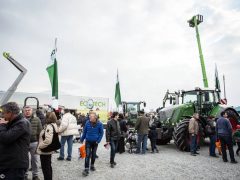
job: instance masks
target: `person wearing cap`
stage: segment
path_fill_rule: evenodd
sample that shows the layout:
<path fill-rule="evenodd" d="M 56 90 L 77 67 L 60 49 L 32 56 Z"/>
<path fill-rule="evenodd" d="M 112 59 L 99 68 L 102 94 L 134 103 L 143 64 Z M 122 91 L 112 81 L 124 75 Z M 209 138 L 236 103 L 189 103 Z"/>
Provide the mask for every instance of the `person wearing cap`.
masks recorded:
<path fill-rule="evenodd" d="M 236 155 L 239 156 L 240 146 L 240 125 L 237 125 L 236 129 L 237 127 L 237 129 L 233 136 L 234 139 L 237 144 L 238 147 L 236 151 Z"/>
<path fill-rule="evenodd" d="M 144 111 L 140 111 L 139 114 L 139 116 L 135 125 L 135 130 L 137 130 L 138 137 L 137 140 L 137 149 L 136 154 L 143 153 L 141 154 L 145 154 L 146 153 L 147 145 L 148 134 L 149 128 L 149 124 L 150 118 L 146 117 Z M 142 148 L 142 152 L 141 151 Z"/>
<path fill-rule="evenodd" d="M 226 111 L 222 111 L 224 112 L 221 112 L 221 117 L 217 120 L 216 129 L 217 135 L 221 143 L 222 157 L 224 162 L 228 162 L 226 150 L 226 147 L 228 147 L 229 152 L 231 160 L 231 163 L 236 164 L 237 162 L 235 159 L 234 155 L 233 146 L 232 130 L 232 126 L 229 120 L 228 119 L 228 115 Z"/>

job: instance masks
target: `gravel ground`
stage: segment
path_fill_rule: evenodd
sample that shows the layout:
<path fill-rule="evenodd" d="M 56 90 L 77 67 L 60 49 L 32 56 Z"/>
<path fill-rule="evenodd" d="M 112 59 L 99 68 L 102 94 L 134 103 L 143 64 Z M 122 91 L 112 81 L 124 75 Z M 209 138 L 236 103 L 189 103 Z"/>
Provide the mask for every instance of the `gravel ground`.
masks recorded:
<path fill-rule="evenodd" d="M 96 161 L 95 165 L 97 170 L 94 172 L 90 172 L 89 177 L 82 177 L 82 172 L 84 165 L 84 160 L 78 158 L 78 151 L 79 143 L 75 143 L 73 147 L 73 158 L 71 162 L 63 161 L 57 161 L 58 154 L 54 154 L 52 158 L 53 166 L 54 180 L 77 180 L 81 179 L 92 180 L 126 180 L 124 179 L 135 180 L 156 180 L 160 179 L 167 180 L 189 180 L 193 179 L 210 180 L 240 180 L 240 164 L 223 163 L 221 158 L 210 158 L 208 155 L 208 145 L 201 147 L 200 153 L 201 154 L 195 157 L 186 152 L 182 152 L 178 151 L 173 143 L 163 146 L 159 146 L 159 153 L 153 154 L 149 152 L 145 155 L 141 155 L 125 153 L 120 155 L 117 153 L 116 158 L 117 166 L 113 169 L 110 168 L 109 162 L 110 150 L 106 150 L 103 146 L 104 142 L 99 145 L 98 152 L 99 157 Z M 43 179 L 42 173 L 40 169 L 40 178 Z M 236 156 L 236 160 L 240 162 L 240 158 Z"/>

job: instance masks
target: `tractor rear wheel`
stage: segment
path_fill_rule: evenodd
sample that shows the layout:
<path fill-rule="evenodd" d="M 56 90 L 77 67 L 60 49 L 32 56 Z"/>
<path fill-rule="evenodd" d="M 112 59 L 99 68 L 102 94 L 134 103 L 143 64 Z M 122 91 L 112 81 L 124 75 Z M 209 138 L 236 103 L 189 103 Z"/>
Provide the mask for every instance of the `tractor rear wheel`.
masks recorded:
<path fill-rule="evenodd" d="M 175 145 L 177 146 L 179 150 L 184 151 L 188 151 L 190 150 L 189 141 L 189 133 L 188 128 L 190 119 L 185 119 L 183 120 L 177 124 L 178 125 L 174 128 L 173 137 Z"/>

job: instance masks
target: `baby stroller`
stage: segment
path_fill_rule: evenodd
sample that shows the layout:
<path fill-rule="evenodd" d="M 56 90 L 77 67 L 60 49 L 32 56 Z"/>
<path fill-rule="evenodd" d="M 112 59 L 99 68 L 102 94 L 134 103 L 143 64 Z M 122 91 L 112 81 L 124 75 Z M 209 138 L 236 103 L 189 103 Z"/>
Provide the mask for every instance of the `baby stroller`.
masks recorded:
<path fill-rule="evenodd" d="M 137 135 L 136 131 L 130 130 L 127 135 L 127 137 L 125 141 L 125 146 L 127 150 L 128 148 L 128 152 L 131 154 L 134 152 L 136 152 L 137 146 Z"/>
<path fill-rule="evenodd" d="M 80 142 L 81 135 L 83 130 L 82 129 L 78 124 L 78 130 L 79 134 L 74 135 L 73 139 L 73 143 Z"/>

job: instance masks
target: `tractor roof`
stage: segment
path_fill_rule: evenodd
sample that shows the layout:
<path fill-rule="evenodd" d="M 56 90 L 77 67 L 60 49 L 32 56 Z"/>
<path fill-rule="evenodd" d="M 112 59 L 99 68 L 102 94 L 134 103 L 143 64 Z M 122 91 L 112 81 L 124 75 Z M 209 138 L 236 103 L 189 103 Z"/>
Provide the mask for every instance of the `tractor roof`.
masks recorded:
<path fill-rule="evenodd" d="M 193 92 L 196 91 L 194 92 L 199 91 L 197 92 L 204 91 L 216 91 L 216 90 L 208 88 L 201 88 L 197 87 L 193 90 L 186 90 L 188 91 L 182 90 L 183 93 L 189 92 Z"/>

